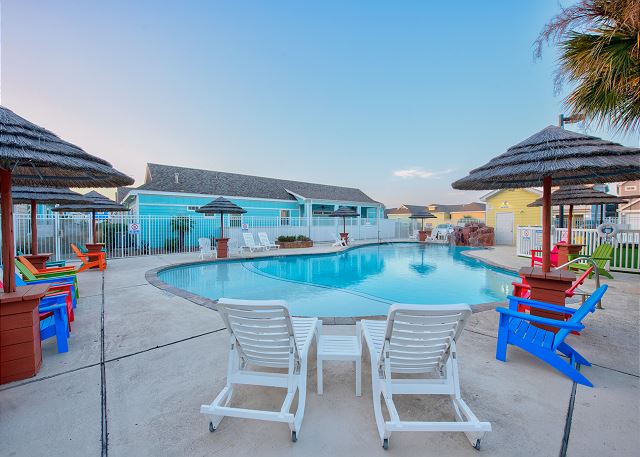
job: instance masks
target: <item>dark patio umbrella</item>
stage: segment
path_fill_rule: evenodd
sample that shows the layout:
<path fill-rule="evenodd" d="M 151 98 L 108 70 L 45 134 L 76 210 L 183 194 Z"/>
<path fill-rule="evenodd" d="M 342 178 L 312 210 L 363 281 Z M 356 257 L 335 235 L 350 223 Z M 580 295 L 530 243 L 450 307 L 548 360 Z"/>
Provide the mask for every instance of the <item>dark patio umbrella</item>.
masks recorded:
<path fill-rule="evenodd" d="M 421 223 L 422 231 L 424 231 L 424 219 L 432 218 L 436 218 L 438 217 L 429 212 L 425 210 L 420 210 L 420 211 L 412 213 L 409 217 L 411 219 L 420 219 Z"/>
<path fill-rule="evenodd" d="M 88 203 L 88 199 L 80 194 L 65 188 L 37 187 L 18 186 L 13 186 L 12 191 L 13 204 L 29 204 L 31 212 L 31 232 L 32 240 L 31 255 L 38 255 L 36 209 L 37 203 L 50 204 Z"/>
<path fill-rule="evenodd" d="M 559 127 L 550 126 L 508 149 L 505 153 L 494 158 L 484 165 L 471 171 L 468 176 L 453 183 L 452 188 L 466 190 L 489 190 L 509 188 L 522 188 L 543 185 L 543 272 L 550 272 L 550 261 L 551 189 L 552 183 L 559 185 L 604 183 L 640 179 L 640 148 L 628 148 L 616 143 L 566 130 Z"/>
<path fill-rule="evenodd" d="M 329 214 L 330 217 L 343 217 L 343 233 L 346 233 L 346 217 L 359 217 L 359 213 L 351 207 L 344 206 L 340 206 L 338 209 Z"/>
<path fill-rule="evenodd" d="M 87 203 L 77 204 L 60 205 L 54 208 L 53 211 L 58 212 L 90 212 L 92 215 L 92 242 L 97 244 L 97 235 L 96 212 L 126 212 L 131 210 L 123 205 L 118 203 L 95 191 L 91 191 L 82 196 L 87 200 Z"/>
<path fill-rule="evenodd" d="M 585 205 L 615 203 L 625 203 L 628 201 L 621 198 L 604 192 L 598 191 L 589 186 L 581 185 L 569 185 L 562 186 L 551 194 L 551 206 L 562 205 L 569 205 L 568 224 L 568 237 L 567 242 L 571 245 L 572 231 L 572 225 L 573 209 L 574 205 Z M 543 199 L 541 198 L 526 206 L 533 207 L 543 206 Z"/>
<path fill-rule="evenodd" d="M 115 170 L 107 161 L 88 154 L 80 148 L 61 139 L 51 132 L 28 121 L 4 107 L 0 107 L 0 184 L 2 223 L 2 232 L 3 288 L 5 293 L 14 292 L 16 288 L 14 270 L 15 272 L 12 195 L 11 190 L 12 184 L 19 185 L 57 187 L 115 187 L 133 184 L 133 179 Z"/>
<path fill-rule="evenodd" d="M 223 197 L 219 197 L 211 202 L 197 209 L 195 212 L 207 214 L 220 214 L 221 232 L 221 239 L 224 239 L 224 229 L 223 218 L 224 214 L 245 214 L 247 211 L 227 199 Z"/>

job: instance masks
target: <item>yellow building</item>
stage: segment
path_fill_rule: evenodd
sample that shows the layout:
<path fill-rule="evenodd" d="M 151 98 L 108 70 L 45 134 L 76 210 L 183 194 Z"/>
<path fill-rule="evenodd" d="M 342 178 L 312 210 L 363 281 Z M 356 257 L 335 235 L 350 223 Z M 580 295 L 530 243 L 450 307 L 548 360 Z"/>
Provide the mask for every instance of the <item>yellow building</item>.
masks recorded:
<path fill-rule="evenodd" d="M 481 198 L 486 204 L 486 224 L 495 228 L 495 240 L 496 244 L 514 245 L 518 226 L 541 226 L 542 211 L 540 207 L 527 207 L 528 204 L 538 199 L 542 194 L 539 190 L 532 188 L 524 189 L 505 189 L 492 191 Z"/>

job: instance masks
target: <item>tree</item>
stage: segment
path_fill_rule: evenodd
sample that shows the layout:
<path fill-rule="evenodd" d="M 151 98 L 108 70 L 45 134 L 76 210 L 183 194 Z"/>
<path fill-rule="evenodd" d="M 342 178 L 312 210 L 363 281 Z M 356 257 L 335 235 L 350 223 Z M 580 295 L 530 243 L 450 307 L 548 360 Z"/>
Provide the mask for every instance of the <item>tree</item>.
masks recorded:
<path fill-rule="evenodd" d="M 535 43 L 537 58 L 541 55 L 542 44 L 556 41 L 561 49 L 559 67 L 556 74 L 556 82 L 558 89 L 564 83 L 570 83 L 574 88 L 565 99 L 566 106 L 571 112 L 584 115 L 588 121 L 595 121 L 597 125 L 605 125 L 624 132 L 638 129 L 640 125 L 640 0 L 581 0 L 573 6 L 565 8 L 546 25 Z"/>
<path fill-rule="evenodd" d="M 170 221 L 170 227 L 173 232 L 177 232 L 178 236 L 178 247 L 180 252 L 184 251 L 184 238 L 187 233 L 194 227 L 194 221 L 190 218 L 186 216 L 174 216 Z"/>

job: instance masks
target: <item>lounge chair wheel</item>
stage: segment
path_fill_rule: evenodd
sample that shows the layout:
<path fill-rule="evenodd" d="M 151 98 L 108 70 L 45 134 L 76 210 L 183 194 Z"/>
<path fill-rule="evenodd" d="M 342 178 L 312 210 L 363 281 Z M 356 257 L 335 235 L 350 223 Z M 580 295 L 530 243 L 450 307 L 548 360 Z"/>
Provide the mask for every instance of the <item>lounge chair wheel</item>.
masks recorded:
<path fill-rule="evenodd" d="M 212 422 L 209 422 L 209 431 L 211 432 L 215 432 L 216 428 L 216 426 L 215 428 Z"/>
<path fill-rule="evenodd" d="M 297 433 L 296 431 L 292 431 L 291 434 L 291 438 L 292 442 L 297 442 Z"/>
<path fill-rule="evenodd" d="M 383 440 L 383 444 L 382 446 L 384 450 L 388 450 L 389 446 L 389 442 L 388 438 L 386 438 Z"/>
<path fill-rule="evenodd" d="M 481 441 L 482 440 L 478 439 L 473 447 L 477 450 L 480 450 L 481 445 Z"/>

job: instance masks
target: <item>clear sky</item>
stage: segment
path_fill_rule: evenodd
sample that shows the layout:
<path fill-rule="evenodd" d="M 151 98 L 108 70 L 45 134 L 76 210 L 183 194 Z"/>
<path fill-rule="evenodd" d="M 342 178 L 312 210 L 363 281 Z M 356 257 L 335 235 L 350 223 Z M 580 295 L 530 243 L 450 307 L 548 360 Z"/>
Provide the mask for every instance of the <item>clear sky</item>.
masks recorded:
<path fill-rule="evenodd" d="M 563 94 L 553 93 L 554 49 L 546 49 L 542 60 L 534 61 L 532 44 L 542 27 L 559 9 L 557 0 L 516 1 L 510 0 L 437 2 L 339 1 L 144 1 L 4 0 L 2 4 L 2 104 L 102 158 L 142 182 L 146 161 L 356 187 L 390 207 L 405 203 L 463 203 L 476 199 L 480 193 L 454 191 L 449 183 L 545 126 L 557 123 Z M 630 145 L 638 145 L 638 134 L 623 136 L 587 128 L 587 132 Z"/>

